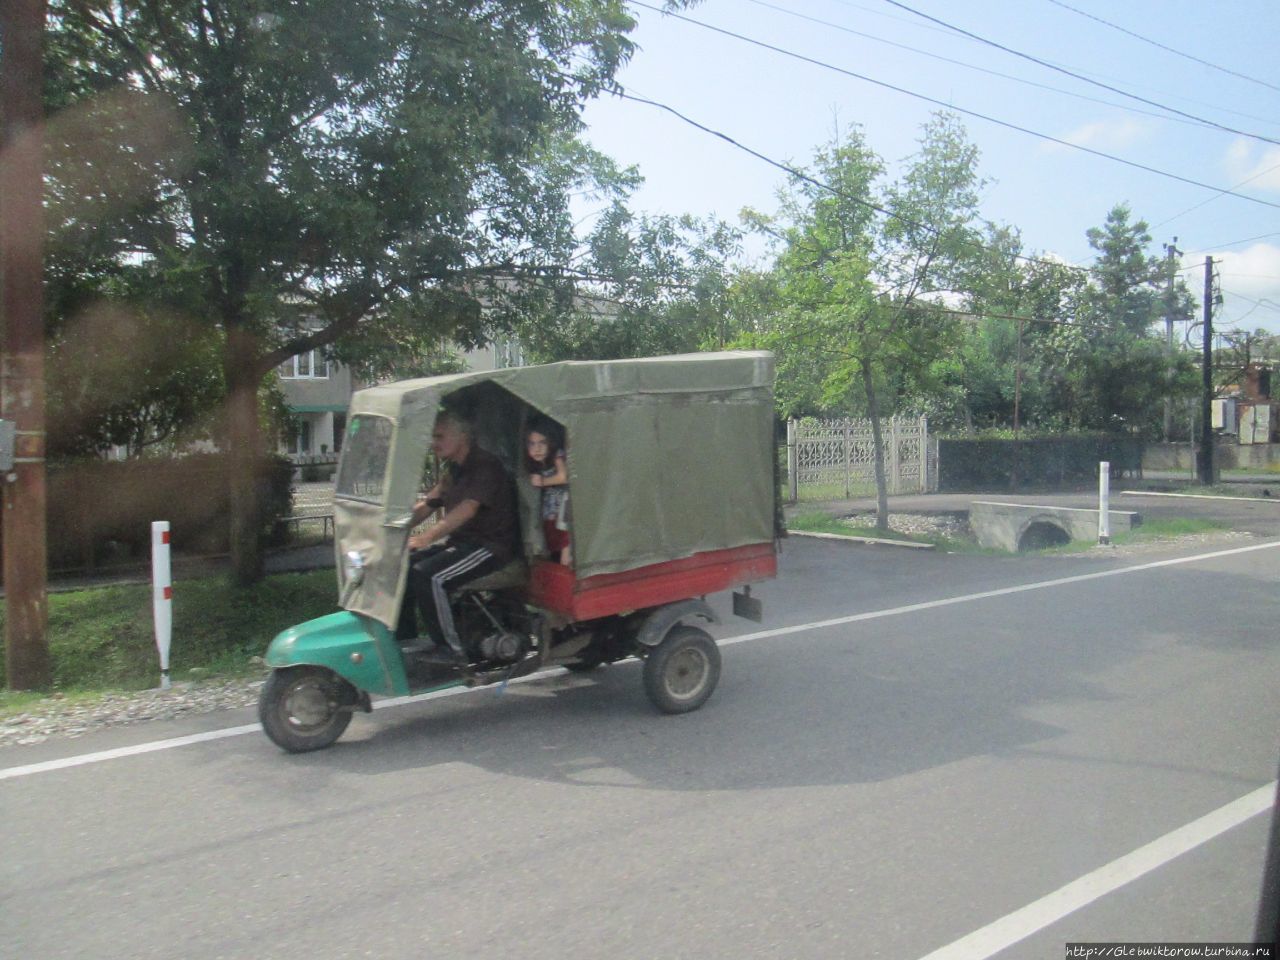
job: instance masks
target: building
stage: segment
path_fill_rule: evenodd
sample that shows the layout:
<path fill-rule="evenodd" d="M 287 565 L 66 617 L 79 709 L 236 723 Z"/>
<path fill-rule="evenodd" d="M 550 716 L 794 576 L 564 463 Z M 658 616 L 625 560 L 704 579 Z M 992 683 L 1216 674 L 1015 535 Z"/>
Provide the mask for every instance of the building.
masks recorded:
<path fill-rule="evenodd" d="M 326 360 L 318 349 L 291 357 L 277 369 L 287 408 L 295 417 L 294 429 L 282 441 L 279 451 L 299 463 L 336 461 L 345 431 L 345 419 L 351 395 L 357 386 L 349 368 Z"/>
<path fill-rule="evenodd" d="M 287 408 L 295 419 L 294 430 L 280 442 L 279 451 L 299 464 L 336 463 L 346 426 L 346 414 L 352 393 L 367 384 L 359 382 L 348 367 L 325 359 L 318 349 L 292 357 L 277 369 Z M 461 354 L 468 371 L 483 371 L 524 365 L 523 351 L 517 338 L 497 337 L 490 346 Z"/>

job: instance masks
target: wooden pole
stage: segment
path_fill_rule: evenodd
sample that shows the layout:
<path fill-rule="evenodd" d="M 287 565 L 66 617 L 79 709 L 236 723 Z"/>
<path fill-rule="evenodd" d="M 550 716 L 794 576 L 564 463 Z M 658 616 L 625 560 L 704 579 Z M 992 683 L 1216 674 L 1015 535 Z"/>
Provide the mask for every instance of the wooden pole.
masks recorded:
<path fill-rule="evenodd" d="M 0 4 L 0 34 L 4 48 L 0 63 L 0 324 L 4 325 L 0 348 L 0 416 L 16 424 L 14 468 L 0 479 L 3 490 L 3 575 L 6 592 L 5 659 L 8 686 L 16 691 L 47 688 L 52 680 L 47 635 L 47 579 L 43 295 L 42 42 L 47 0 L 3 0 Z"/>
<path fill-rule="evenodd" d="M 1204 287 L 1204 317 L 1202 347 L 1202 387 L 1200 435 L 1201 439 L 1198 463 L 1198 479 L 1201 484 L 1210 485 L 1214 482 L 1214 458 L 1211 403 L 1213 395 L 1212 374 L 1212 312 L 1213 290 L 1213 257 L 1206 257 Z"/>

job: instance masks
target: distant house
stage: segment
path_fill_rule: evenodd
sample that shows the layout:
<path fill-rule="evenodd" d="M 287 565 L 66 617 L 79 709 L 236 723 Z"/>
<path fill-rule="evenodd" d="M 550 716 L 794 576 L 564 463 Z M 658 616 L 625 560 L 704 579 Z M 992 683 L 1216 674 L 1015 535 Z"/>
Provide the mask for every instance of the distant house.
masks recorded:
<path fill-rule="evenodd" d="M 318 349 L 292 357 L 277 369 L 286 404 L 295 421 L 293 429 L 281 441 L 278 451 L 299 464 L 335 462 L 341 447 L 346 425 L 346 414 L 352 393 L 368 384 L 359 382 L 348 367 L 325 359 Z M 461 354 L 468 371 L 484 371 L 524 365 L 524 354 L 518 339 L 498 336 L 491 345 Z"/>
<path fill-rule="evenodd" d="M 1240 383 L 1228 385 L 1219 391 L 1220 396 L 1212 402 L 1213 427 L 1225 434 L 1234 436 L 1241 445 L 1263 444 L 1280 442 L 1280 403 L 1272 399 L 1273 364 L 1264 361 L 1247 363 Z"/>
<path fill-rule="evenodd" d="M 340 449 L 346 426 L 345 419 L 351 395 L 357 387 L 349 368 L 326 360 L 317 349 L 290 358 L 277 369 L 286 405 L 295 418 L 293 429 L 282 440 L 279 451 L 299 463 L 334 460 Z"/>

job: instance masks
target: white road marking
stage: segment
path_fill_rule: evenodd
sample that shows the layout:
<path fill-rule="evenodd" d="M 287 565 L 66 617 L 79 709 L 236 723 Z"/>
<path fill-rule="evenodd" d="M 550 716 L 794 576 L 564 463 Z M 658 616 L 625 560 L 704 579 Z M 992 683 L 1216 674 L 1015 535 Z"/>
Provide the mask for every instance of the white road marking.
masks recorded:
<path fill-rule="evenodd" d="M 992 598 L 1166 567 L 1186 564 L 1280 547 L 1278 540 L 1265 543 L 1032 583 L 943 599 L 752 633 L 717 640 L 720 647 L 824 628 L 900 615 Z M 0 781 L 33 775 L 252 733 L 261 729 L 257 723 L 37 763 L 0 769 Z M 373 708 L 382 709 L 467 693 L 478 688 L 456 687 L 427 693 L 376 701 Z M 543 671 L 510 682 L 520 683 L 546 677 L 551 671 Z"/>
<path fill-rule="evenodd" d="M 1091 872 L 1047 895 L 925 956 L 920 960 L 984 960 L 1074 912 L 1271 808 L 1276 802 L 1277 782 L 1272 782 Z"/>
<path fill-rule="evenodd" d="M 1187 494 L 1147 491 L 1124 490 L 1119 492 L 1125 495 L 1139 496 L 1219 500 L 1257 502 L 1280 503 L 1279 499 L 1267 497 L 1250 497 L 1200 494 Z"/>
<path fill-rule="evenodd" d="M 752 633 L 719 640 L 717 645 L 724 646 L 846 624 L 883 618 L 1031 591 L 1213 559 L 1249 552 L 1280 547 L 1280 541 L 1270 541 L 1265 543 L 1119 568 L 1037 582 L 909 605 Z"/>
<path fill-rule="evenodd" d="M 262 731 L 261 724 L 255 723 L 130 746 L 8 768 L 0 768 L 0 780 L 22 777 L 170 749 L 198 743 L 229 738 Z M 498 687 L 474 688 L 459 686 L 424 693 L 373 701 L 372 708 L 377 710 L 458 695 L 480 689 L 496 692 Z M 509 681 L 512 685 L 565 672 L 563 668 L 557 667 Z"/>

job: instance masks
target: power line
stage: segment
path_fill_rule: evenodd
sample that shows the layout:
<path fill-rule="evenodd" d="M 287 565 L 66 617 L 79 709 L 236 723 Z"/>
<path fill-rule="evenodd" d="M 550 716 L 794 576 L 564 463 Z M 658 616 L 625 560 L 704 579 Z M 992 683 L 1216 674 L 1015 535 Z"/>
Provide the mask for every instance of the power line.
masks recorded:
<path fill-rule="evenodd" d="M 1090 84 L 1138 101 L 1191 119 L 1228 132 L 1273 144 L 1280 145 L 1280 140 L 1226 126 L 1216 122 L 1140 96 L 1101 82 L 1001 44 L 914 9 L 897 0 L 882 0 L 884 2 L 932 22 L 953 30 L 960 34 L 997 49 Z"/>
<path fill-rule="evenodd" d="M 1035 131 L 976 111 L 954 105 L 808 56 L 673 12 L 667 11 L 639 0 L 631 0 L 632 4 L 759 47 L 931 103 L 943 109 L 963 113 L 1038 138 L 1180 182 L 1279 209 L 1280 204 L 1234 192 L 1234 191 L 1181 176 L 1111 154 Z"/>
<path fill-rule="evenodd" d="M 1280 92 L 1280 86 L 1230 69 L 1176 49 L 1112 22 L 1058 0 L 1049 0 L 1050 3 L 1107 26 L 1165 51 L 1219 71 Z"/>
<path fill-rule="evenodd" d="M 936 60 L 1006 80 L 1112 108 L 1204 128 L 1212 128 L 1211 124 L 1170 115 L 1166 112 L 1157 112 L 1121 104 L 991 69 L 860 31 L 841 24 L 814 17 L 770 3 L 765 0 L 746 0 L 751 3 L 768 8 L 783 14 Z"/>
<path fill-rule="evenodd" d="M 1221 103 L 1209 102 L 1183 94 L 1174 94 L 1158 88 L 1144 87 L 1154 93 L 1163 96 L 1172 96 L 1187 102 L 1215 108 L 1221 113 L 1235 115 L 1266 124 L 1275 124 L 1275 118 L 1260 116 L 1229 107 Z M 955 31 L 926 23 L 922 23 L 916 18 L 899 17 L 892 14 L 873 10 L 869 7 L 849 0 L 833 0 L 841 5 L 867 12 L 889 19 L 905 23 L 913 23 L 920 28 L 946 35 L 955 40 L 956 36 Z M 1120 78 L 1094 71 L 1091 75 L 1118 82 L 1122 82 Z M 1136 89 L 1144 89 L 1143 85 L 1139 84 Z M 1166 119 L 1176 119 L 1166 114 Z M 981 41 L 970 40 L 975 43 Z"/>
<path fill-rule="evenodd" d="M 1224 248 L 1252 242 L 1259 240 L 1268 239 L 1272 237 L 1280 236 L 1280 232 L 1275 233 L 1270 233 L 1228 242 L 1217 244 L 1189 252 L 1191 254 L 1205 253 Z"/>
<path fill-rule="evenodd" d="M 1233 291 L 1222 289 L 1221 293 L 1228 295 L 1255 305 L 1255 307 L 1260 307 L 1280 311 L 1280 304 L 1265 298 L 1260 300 L 1251 298 Z"/>
<path fill-rule="evenodd" d="M 1153 230 L 1165 225 L 1217 199 L 1224 194 L 1220 193 L 1182 211 L 1153 226 Z M 1244 185 L 1280 169 L 1280 164 L 1261 171 L 1232 186 L 1229 190 L 1233 191 Z"/>
<path fill-rule="evenodd" d="M 621 91 L 616 94 L 620 98 L 658 108 L 671 114 L 687 124 L 724 142 L 794 177 L 851 202 L 855 203 L 914 228 L 938 236 L 940 231 L 930 226 L 909 219 L 861 198 L 853 196 L 809 175 L 798 169 L 768 156 L 739 142 L 727 134 L 709 127 L 689 117 L 667 104 Z M 1029 256 L 1024 254 L 1012 254 L 1014 260 L 1072 271 L 1087 275 L 1102 276 L 1096 268 L 1078 266 L 1061 261 Z M 960 242 L 974 249 L 987 253 L 991 248 L 979 242 L 965 239 Z"/>

